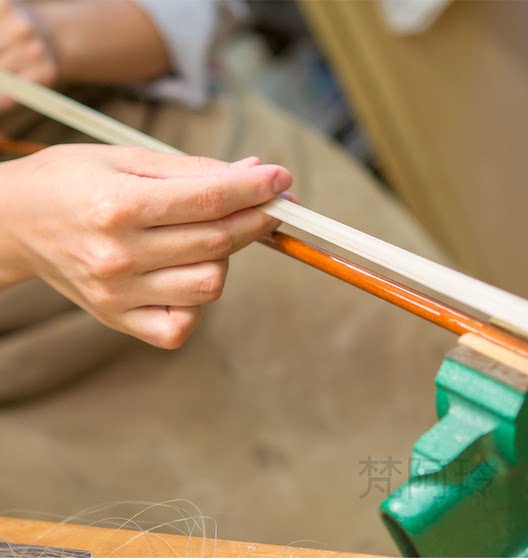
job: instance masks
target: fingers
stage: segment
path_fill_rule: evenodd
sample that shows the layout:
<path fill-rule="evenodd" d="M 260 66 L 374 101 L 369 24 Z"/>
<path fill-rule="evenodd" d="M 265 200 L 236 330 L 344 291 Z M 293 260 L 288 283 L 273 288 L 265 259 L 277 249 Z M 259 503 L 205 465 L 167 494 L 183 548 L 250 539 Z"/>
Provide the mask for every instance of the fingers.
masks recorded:
<path fill-rule="evenodd" d="M 167 179 L 191 175 L 193 174 L 198 175 L 205 174 L 212 171 L 229 168 L 230 164 L 226 162 L 206 157 L 195 157 L 184 155 L 158 152 L 141 148 L 126 148 L 121 150 L 117 163 L 121 170 L 123 172 L 142 177 L 148 177 L 156 179 Z"/>
<path fill-rule="evenodd" d="M 260 165 L 261 163 L 260 159 L 254 155 L 250 157 L 246 158 L 233 163 L 230 167 L 236 167 L 247 168 L 252 167 L 256 165 Z M 291 192 L 282 192 L 279 197 L 292 202 L 299 204 L 300 202 L 299 198 L 295 194 Z"/>
<path fill-rule="evenodd" d="M 131 335 L 155 346 L 165 349 L 173 349 L 181 347 L 199 323 L 201 311 L 199 307 L 176 308 L 154 307 L 145 307 L 131 310 L 119 316 L 115 322 L 106 324 L 111 327 Z"/>
<path fill-rule="evenodd" d="M 143 273 L 167 267 L 192 264 L 207 261 L 224 259 L 248 245 L 254 241 L 267 235 L 279 227 L 279 221 L 264 214 L 256 209 L 248 209 L 236 213 L 218 221 L 152 228 L 141 232 L 134 244 L 138 273 Z"/>
<path fill-rule="evenodd" d="M 77 145 L 49 149 L 12 164 L 23 196 L 13 197 L 9 205 L 9 224 L 28 251 L 22 255 L 29 269 L 76 302 L 105 324 L 163 348 L 173 348 L 182 344 L 199 321 L 200 307 L 221 297 L 227 275 L 229 255 L 276 228 L 280 224 L 254 207 L 274 198 L 290 186 L 292 180 L 288 170 L 276 165 L 261 165 L 256 157 L 232 164 L 208 159 L 157 153 L 137 148 L 117 148 Z M 53 215 L 39 213 L 43 203 L 54 209 Z M 21 216 L 26 227 L 20 226 Z M 39 184 L 39 190 L 30 187 Z"/>
<path fill-rule="evenodd" d="M 193 174 L 204 174 L 211 171 L 229 168 L 246 168 L 261 164 L 259 157 L 253 156 L 231 163 L 203 156 L 192 156 L 176 153 L 164 153 L 137 147 L 118 147 L 119 153 L 117 164 L 122 172 L 143 177 L 166 179 Z"/>
<path fill-rule="evenodd" d="M 144 227 L 150 227 L 217 220 L 240 210 L 256 206 L 272 199 L 289 188 L 292 182 L 291 174 L 283 167 L 272 165 L 258 165 L 250 168 L 237 168 L 229 167 L 201 176 L 178 177 L 171 179 L 150 181 L 140 178 L 136 182 L 136 188 L 130 188 L 130 195 L 140 205 Z M 145 190 L 149 192 L 145 198 Z"/>
<path fill-rule="evenodd" d="M 114 275 L 110 278 L 100 279 L 93 278 L 90 282 L 81 287 L 80 296 L 75 301 L 82 301 L 85 308 L 89 308 L 94 314 L 100 314 L 106 317 L 112 317 L 133 309 L 148 306 L 164 306 L 191 307 L 212 303 L 221 297 L 223 291 L 228 269 L 228 259 L 162 269 L 142 275 Z"/>
<path fill-rule="evenodd" d="M 221 297 L 223 291 L 228 269 L 228 259 L 219 261 L 205 262 L 193 265 L 162 269 L 137 277 L 130 283 L 130 287 L 127 291 L 127 306 L 140 307 L 151 305 L 155 305 L 183 307 L 204 305 L 215 301 Z"/>

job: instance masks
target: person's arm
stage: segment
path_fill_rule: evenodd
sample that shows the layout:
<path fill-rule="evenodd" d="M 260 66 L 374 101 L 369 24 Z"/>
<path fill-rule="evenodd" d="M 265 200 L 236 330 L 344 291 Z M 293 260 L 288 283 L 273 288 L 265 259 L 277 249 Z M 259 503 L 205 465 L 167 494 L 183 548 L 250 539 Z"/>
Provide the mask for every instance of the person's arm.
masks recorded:
<path fill-rule="evenodd" d="M 66 82 L 85 83 L 124 84 L 152 79 L 169 72 L 171 65 L 169 55 L 156 27 L 146 12 L 132 0 L 48 0 L 43 2 L 38 2 L 30 8 L 50 36 L 57 60 L 60 79 Z"/>
<path fill-rule="evenodd" d="M 273 165 L 260 165 L 256 157 L 233 164 L 205 158 L 169 155 L 142 149 L 91 145 L 72 145 L 49 148 L 32 156 L 0 164 L 0 286 L 4 287 L 38 276 L 108 326 L 164 348 L 174 348 L 181 345 L 196 325 L 200 315 L 200 306 L 219 298 L 225 282 L 228 256 L 276 228 L 279 223 L 253 207 L 279 195 L 291 185 L 291 176 L 285 168 Z"/>
<path fill-rule="evenodd" d="M 169 55 L 154 23 L 144 10 L 131 0 L 46 0 L 34 3 L 16 3 L 12 0 L 0 0 L 0 69 L 6 70 L 29 80 L 50 86 L 60 81 L 71 83 L 85 83 L 124 84 L 152 79 L 168 73 L 172 65 Z M 0 96 L 0 109 L 12 106 L 10 101 Z"/>
<path fill-rule="evenodd" d="M 34 2 L 19 0 L 0 0 L 0 69 L 7 70 L 31 81 L 54 87 L 59 82 L 68 83 L 122 85 L 130 86 L 140 95 L 157 99 L 176 100 L 195 108 L 205 105 L 208 98 L 208 64 L 212 46 L 216 39 L 244 17 L 244 5 L 241 0 L 124 0 L 41 0 Z M 9 100 L 0 97 L 0 111 L 13 105 Z"/>

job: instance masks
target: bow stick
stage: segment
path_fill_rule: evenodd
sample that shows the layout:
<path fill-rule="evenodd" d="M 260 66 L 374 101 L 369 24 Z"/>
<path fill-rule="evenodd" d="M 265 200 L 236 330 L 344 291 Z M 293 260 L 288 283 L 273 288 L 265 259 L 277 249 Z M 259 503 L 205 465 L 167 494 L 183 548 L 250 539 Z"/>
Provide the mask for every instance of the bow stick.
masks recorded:
<path fill-rule="evenodd" d="M 283 232 L 275 232 L 259 241 L 263 244 L 363 290 L 427 320 L 449 331 L 459 335 L 470 333 L 478 335 L 505 348 L 528 358 L 528 344 L 501 329 L 445 304 L 426 295 L 327 251 L 309 244 Z M 48 146 L 38 143 L 14 140 L 0 136 L 0 150 L 23 155 L 30 155 Z"/>
<path fill-rule="evenodd" d="M 524 332 L 528 332 L 528 301 L 492 286 L 371 236 L 287 200 L 276 199 L 259 207 L 263 212 L 295 227 L 350 251 L 435 291 L 489 315 Z M 265 241 L 266 244 L 400 306 L 458 334 L 473 332 L 524 355 L 528 355 L 527 345 L 518 338 L 403 285 L 286 235 L 276 233 Z M 182 153 L 175 148 L 106 116 L 48 88 L 28 82 L 0 70 L 0 92 L 23 105 L 104 142 L 125 145 L 135 145 L 169 153 Z M 36 146 L 19 145 L 29 151 Z"/>

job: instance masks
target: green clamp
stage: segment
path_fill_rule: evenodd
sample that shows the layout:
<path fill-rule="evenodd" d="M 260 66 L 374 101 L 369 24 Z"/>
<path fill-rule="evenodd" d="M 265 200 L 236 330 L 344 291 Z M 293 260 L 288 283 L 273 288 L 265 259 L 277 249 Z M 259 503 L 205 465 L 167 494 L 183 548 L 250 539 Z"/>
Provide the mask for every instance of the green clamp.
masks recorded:
<path fill-rule="evenodd" d="M 401 552 L 404 556 L 439 557 L 505 557 L 527 556 L 528 549 L 528 375 L 491 359 L 467 347 L 460 345 L 446 356 L 436 378 L 438 423 L 414 444 L 408 481 L 384 501 L 381 506 L 383 520 Z"/>

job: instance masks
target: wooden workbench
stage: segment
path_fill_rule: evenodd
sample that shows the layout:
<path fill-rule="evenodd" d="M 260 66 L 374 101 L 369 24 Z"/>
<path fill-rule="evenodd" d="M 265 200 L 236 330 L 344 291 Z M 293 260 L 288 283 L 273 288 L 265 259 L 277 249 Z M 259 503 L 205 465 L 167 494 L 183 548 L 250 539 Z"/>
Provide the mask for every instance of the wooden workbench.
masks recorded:
<path fill-rule="evenodd" d="M 364 555 L 304 548 L 229 541 L 150 532 L 143 532 L 114 528 L 110 528 L 7 518 L 0 518 L 0 539 L 6 542 L 34 546 L 88 552 L 94 557 L 250 557 L 254 558 L 279 557 L 305 558 L 310 557 L 364 557 Z"/>

